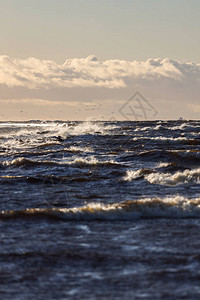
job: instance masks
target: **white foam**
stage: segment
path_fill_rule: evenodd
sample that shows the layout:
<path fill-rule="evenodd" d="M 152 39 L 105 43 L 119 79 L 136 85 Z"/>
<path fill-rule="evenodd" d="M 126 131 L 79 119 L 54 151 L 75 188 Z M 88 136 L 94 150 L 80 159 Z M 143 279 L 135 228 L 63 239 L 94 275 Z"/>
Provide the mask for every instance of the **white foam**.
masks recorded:
<path fill-rule="evenodd" d="M 184 143 L 188 141 L 188 139 L 184 137 L 179 137 L 175 138 L 171 137 L 162 137 L 164 136 L 156 137 L 149 137 L 139 136 L 141 137 L 136 137 L 132 139 L 135 141 L 137 141 L 142 139 L 143 140 L 149 140 L 159 142 L 165 142 L 170 144 L 174 144 L 178 143 L 178 144 L 182 142 Z"/>
<path fill-rule="evenodd" d="M 70 209 L 61 209 L 63 219 L 73 220 L 76 219 L 93 220 L 97 219 L 106 220 L 125 220 L 145 218 L 189 218 L 193 217 L 196 218 L 200 218 L 200 198 L 190 199 L 177 195 L 176 196 L 161 198 L 150 198 L 140 199 L 136 201 L 129 201 L 117 203 L 109 204 L 95 203 L 91 203 L 86 206 L 82 207 L 77 207 Z"/>
<path fill-rule="evenodd" d="M 187 123 L 183 123 L 183 124 L 177 126 L 171 127 L 168 128 L 171 130 L 182 130 L 187 131 L 200 130 L 200 126 L 198 125 L 192 125 Z"/>
<path fill-rule="evenodd" d="M 191 170 L 186 170 L 182 172 L 178 171 L 174 174 L 168 173 L 152 172 L 148 172 L 151 174 L 148 174 L 147 170 L 142 169 L 136 170 L 127 170 L 123 180 L 127 181 L 131 181 L 136 179 L 140 177 L 140 176 L 144 176 L 144 179 L 151 183 L 151 184 L 168 185 L 176 185 L 190 182 L 199 183 L 200 183 L 200 168 L 195 169 Z M 161 165 L 158 167 L 164 166 L 168 166 L 164 164 L 165 165 Z"/>
<path fill-rule="evenodd" d="M 131 181 L 141 176 L 143 172 L 143 169 L 139 169 L 137 170 L 129 170 L 126 172 L 126 176 L 122 179 L 126 181 Z"/>
<path fill-rule="evenodd" d="M 179 171 L 173 174 L 167 173 L 154 173 L 146 175 L 145 178 L 148 181 L 153 184 L 168 185 L 176 185 L 191 182 L 200 183 L 200 169 L 195 169 L 191 170 L 186 170 L 182 172 Z"/>
<path fill-rule="evenodd" d="M 77 125 L 73 126 L 69 126 L 67 132 L 68 134 L 73 135 L 81 135 L 90 134 L 92 135 L 97 133 L 104 134 L 108 134 L 110 130 L 111 130 L 117 127 L 113 125 L 106 125 L 106 127 L 103 123 L 99 122 L 100 123 L 94 122 L 96 123 L 88 121 L 86 122 L 78 123 Z"/>
<path fill-rule="evenodd" d="M 151 218 L 170 218 L 174 219 L 181 218 L 200 218 L 200 198 L 189 199 L 178 195 L 164 198 L 150 198 L 140 199 L 136 201 L 128 201 L 110 204 L 96 203 L 90 203 L 86 206 L 70 208 L 44 208 L 27 209 L 19 211 L 4 211 L 0 212 L 0 219 L 19 217 L 56 217 L 69 221 L 76 221 L 84 220 L 88 221 L 95 220 L 111 221 L 122 220 L 131 220 Z"/>
<path fill-rule="evenodd" d="M 53 165 L 51 164 L 64 165 L 74 165 L 72 164 L 79 165 L 95 165 L 102 164 L 100 165 L 113 164 L 117 165 L 120 164 L 112 160 L 104 160 L 106 161 L 100 160 L 98 159 L 93 156 L 88 156 L 84 158 L 82 157 L 78 157 L 74 156 L 68 159 L 59 159 L 51 160 L 53 159 L 47 160 L 48 159 L 43 160 L 33 159 L 28 159 L 24 157 L 16 158 L 11 160 L 7 160 L 1 163 L 2 165 L 6 167 L 11 166 L 21 166 L 31 164 L 47 164 Z"/>
<path fill-rule="evenodd" d="M 152 129 L 151 127 L 139 127 L 134 130 L 135 132 L 142 131 L 148 131 Z"/>
<path fill-rule="evenodd" d="M 59 144 L 58 140 L 55 138 L 60 137 L 66 139 L 70 136 L 82 135 L 91 134 L 108 134 L 116 126 L 112 125 L 104 125 L 104 123 L 89 122 L 75 123 L 59 123 L 54 122 L 50 123 L 0 123 L 1 128 L 0 137 L 2 140 L 4 147 L 6 147 L 11 151 L 23 149 L 28 149 L 42 145 L 52 143 L 52 139 L 55 143 Z"/>
<path fill-rule="evenodd" d="M 66 150 L 73 152 L 91 152 L 94 150 L 90 147 L 83 147 L 75 146 L 71 146 L 68 148 L 63 149 Z"/>
<path fill-rule="evenodd" d="M 156 168 L 163 168 L 167 167 L 171 165 L 171 163 L 161 162 L 157 164 Z"/>

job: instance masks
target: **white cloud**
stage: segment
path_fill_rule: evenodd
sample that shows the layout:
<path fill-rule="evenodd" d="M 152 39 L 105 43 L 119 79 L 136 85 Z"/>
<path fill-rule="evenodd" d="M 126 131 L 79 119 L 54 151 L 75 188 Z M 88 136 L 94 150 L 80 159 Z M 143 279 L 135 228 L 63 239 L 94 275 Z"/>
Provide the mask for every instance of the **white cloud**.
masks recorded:
<path fill-rule="evenodd" d="M 179 61 L 170 59 L 149 59 L 146 61 L 107 60 L 102 62 L 98 60 L 95 56 L 91 55 L 86 58 L 80 58 L 68 59 L 62 66 L 53 61 L 47 60 L 41 60 L 34 58 L 22 59 L 10 58 L 7 56 L 0 56 L 0 84 L 10 87 L 25 87 L 29 89 L 37 89 L 44 88 L 46 89 L 62 87 L 66 87 L 70 88 L 75 87 L 102 87 L 111 89 L 118 88 L 122 88 L 127 86 L 127 82 L 141 80 L 156 81 L 162 79 L 167 79 L 184 84 L 188 81 L 192 81 L 199 82 L 200 78 L 200 64 L 188 63 L 180 63 Z"/>
<path fill-rule="evenodd" d="M 88 117 L 93 117 L 109 119 L 113 116 L 113 111 L 116 118 L 123 118 L 119 113 L 120 107 L 126 103 L 129 98 L 138 91 L 145 97 L 158 112 L 155 118 L 166 119 L 181 117 L 199 119 L 200 79 L 200 64 L 188 63 L 182 63 L 176 60 L 156 58 L 145 61 L 128 61 L 116 59 L 112 60 L 100 61 L 93 55 L 86 58 L 76 58 L 67 60 L 61 65 L 49 60 L 41 60 L 34 58 L 22 59 L 10 58 L 7 56 L 0 56 L 0 95 L 1 115 L 6 119 L 28 119 L 33 118 L 54 119 L 56 118 L 82 120 Z M 94 108 L 88 109 L 87 105 L 94 105 Z M 93 104 L 102 104 L 98 108 Z"/>
<path fill-rule="evenodd" d="M 4 104 L 8 105 L 13 104 L 30 104 L 40 106 L 58 106 L 58 105 L 74 107 L 78 107 L 82 104 L 81 103 L 76 101 L 77 102 L 72 102 L 66 101 L 68 102 L 59 101 L 55 101 L 44 99 L 30 99 L 26 98 L 28 99 L 0 99 L 0 104 L 2 106 Z"/>

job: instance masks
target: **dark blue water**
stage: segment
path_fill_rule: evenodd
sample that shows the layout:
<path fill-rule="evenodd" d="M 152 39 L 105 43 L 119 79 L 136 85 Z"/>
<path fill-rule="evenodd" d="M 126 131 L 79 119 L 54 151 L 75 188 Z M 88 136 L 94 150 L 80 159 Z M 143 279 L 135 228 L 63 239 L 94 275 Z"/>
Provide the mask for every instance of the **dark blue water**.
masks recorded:
<path fill-rule="evenodd" d="M 2 299 L 106 299 L 198 299 L 200 295 L 199 280 L 200 253 L 199 249 L 200 209 L 200 121 L 94 122 L 46 122 L 34 121 L 22 123 L 0 123 L 0 203 L 1 207 L 0 224 L 1 243 L 0 248 L 0 290 Z"/>

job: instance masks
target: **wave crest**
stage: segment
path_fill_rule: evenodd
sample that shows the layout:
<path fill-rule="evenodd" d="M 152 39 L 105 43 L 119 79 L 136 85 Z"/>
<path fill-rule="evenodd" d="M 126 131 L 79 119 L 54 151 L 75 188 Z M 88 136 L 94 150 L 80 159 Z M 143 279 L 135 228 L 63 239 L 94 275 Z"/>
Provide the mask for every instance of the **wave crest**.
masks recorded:
<path fill-rule="evenodd" d="M 117 203 L 108 204 L 98 203 L 91 203 L 85 206 L 80 207 L 68 208 L 33 208 L 21 210 L 0 211 L 0 220 L 20 218 L 24 218 L 28 217 L 29 219 L 36 218 L 51 218 L 62 219 L 68 221 L 81 221 L 79 220 L 87 221 L 98 220 L 107 221 L 128 220 L 132 220 L 154 218 L 170 218 L 174 219 L 179 218 L 200 218 L 200 198 L 189 199 L 179 196 L 162 198 L 148 198 L 135 201 L 128 201 Z"/>
<path fill-rule="evenodd" d="M 126 181 L 130 181 L 141 178 L 142 175 L 145 180 L 146 180 L 152 184 L 169 185 L 176 185 L 191 182 L 199 183 L 200 181 L 200 168 L 197 169 L 189 170 L 188 169 L 183 171 L 184 172 L 178 171 L 173 174 L 169 173 L 165 173 L 155 172 L 147 169 L 131 170 L 127 170 L 126 175 L 123 179 Z"/>

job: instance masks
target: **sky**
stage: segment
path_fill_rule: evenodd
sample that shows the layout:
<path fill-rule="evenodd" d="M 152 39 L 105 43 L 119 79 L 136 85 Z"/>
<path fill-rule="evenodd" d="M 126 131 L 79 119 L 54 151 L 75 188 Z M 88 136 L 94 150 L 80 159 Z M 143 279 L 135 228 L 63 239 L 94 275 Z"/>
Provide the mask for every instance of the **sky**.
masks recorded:
<path fill-rule="evenodd" d="M 199 15 L 200 7 L 200 0 L 109 0 L 105 1 L 77 0 L 72 1 L 62 0 L 6 0 L 0 0 L 1 7 L 0 16 L 0 120 L 56 119 L 73 120 L 99 119 L 103 120 L 122 119 L 175 119 L 181 117 L 188 119 L 199 119 L 200 113 L 200 61 L 199 57 L 200 49 L 199 35 L 200 21 Z"/>

